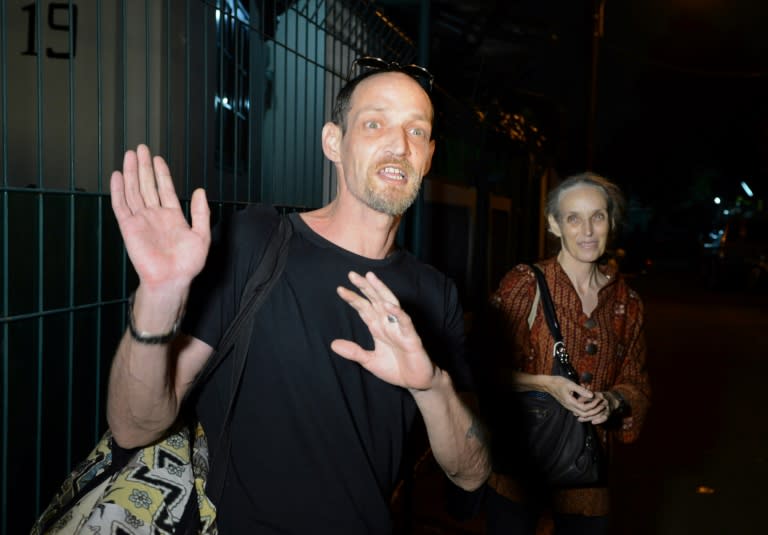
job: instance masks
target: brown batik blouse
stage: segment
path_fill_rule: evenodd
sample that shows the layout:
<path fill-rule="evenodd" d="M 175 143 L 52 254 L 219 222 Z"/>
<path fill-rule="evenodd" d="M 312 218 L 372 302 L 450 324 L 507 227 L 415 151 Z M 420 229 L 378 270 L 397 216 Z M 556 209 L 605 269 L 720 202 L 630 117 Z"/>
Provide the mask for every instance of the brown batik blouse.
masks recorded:
<path fill-rule="evenodd" d="M 642 300 L 625 282 L 613 266 L 601 266 L 601 270 L 610 280 L 599 290 L 597 307 L 588 317 L 583 311 L 581 301 L 572 283 L 556 259 L 552 258 L 538 264 L 544 273 L 551 293 L 563 337 L 574 367 L 581 376 L 582 385 L 594 391 L 617 391 L 623 396 L 629 408 L 619 425 L 607 430 L 600 424 L 598 430 L 606 452 L 610 452 L 612 441 L 627 443 L 636 440 L 650 406 L 650 388 L 646 368 L 646 346 L 644 336 Z M 536 290 L 536 277 L 527 265 L 518 265 L 504 276 L 490 303 L 500 316 L 509 350 L 501 358 L 511 360 L 500 364 L 504 367 L 531 374 L 547 374 L 551 373 L 553 341 L 540 305 L 529 330 L 528 320 Z M 559 490 L 552 495 L 554 507 L 559 512 L 592 516 L 609 514 L 608 488 L 599 487 Z M 517 502 L 524 499 L 518 483 L 506 476 L 493 473 L 488 483 L 499 493 Z"/>

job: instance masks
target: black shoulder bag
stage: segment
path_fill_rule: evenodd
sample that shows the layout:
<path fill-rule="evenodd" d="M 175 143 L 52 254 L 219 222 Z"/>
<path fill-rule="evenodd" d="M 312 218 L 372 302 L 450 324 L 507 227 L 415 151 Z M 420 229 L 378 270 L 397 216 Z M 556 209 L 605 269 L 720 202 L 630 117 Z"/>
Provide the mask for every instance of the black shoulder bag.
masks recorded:
<path fill-rule="evenodd" d="M 594 425 L 587 422 L 579 422 L 576 416 L 547 393 L 536 391 L 525 391 L 516 393 L 522 426 L 518 429 L 510 429 L 511 434 L 517 432 L 525 435 L 523 465 L 528 476 L 551 487 L 566 487 L 589 486 L 599 482 L 602 474 L 602 456 L 598 438 Z M 531 265 L 538 282 L 537 294 L 540 298 L 546 320 L 554 340 L 552 375 L 559 375 L 578 383 L 578 376 L 570 361 L 557 320 L 553 303 L 544 275 L 537 266 Z M 531 316 L 535 314 L 536 304 L 534 300 Z"/>

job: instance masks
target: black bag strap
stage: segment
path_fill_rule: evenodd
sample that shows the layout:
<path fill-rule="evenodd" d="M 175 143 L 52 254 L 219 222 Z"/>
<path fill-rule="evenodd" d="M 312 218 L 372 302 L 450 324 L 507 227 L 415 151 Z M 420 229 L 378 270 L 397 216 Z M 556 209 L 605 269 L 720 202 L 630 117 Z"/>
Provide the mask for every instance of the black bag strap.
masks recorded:
<path fill-rule="evenodd" d="M 559 323 L 557 319 L 553 302 L 544 274 L 538 266 L 534 264 L 529 264 L 536 277 L 540 293 L 540 298 L 544 311 L 545 318 L 551 333 L 556 343 L 564 341 L 560 329 Z"/>
<path fill-rule="evenodd" d="M 217 459 L 222 461 L 217 470 L 211 470 L 206 487 L 206 494 L 216 504 L 221 496 L 229 464 L 228 460 L 231 446 L 230 424 L 246 365 L 255 315 L 283 271 L 286 263 L 289 242 L 294 230 L 287 216 L 280 216 L 278 223 L 267 245 L 257 268 L 250 276 L 242 293 L 238 312 L 223 336 L 216 351 L 210 358 L 204 369 L 196 378 L 192 388 L 204 382 L 231 352 L 234 360 L 232 370 L 232 393 L 226 410 L 221 432 L 217 440 L 215 459 L 211 459 L 211 467 Z"/>
<path fill-rule="evenodd" d="M 205 382 L 227 356 L 240 337 L 246 345 L 250 343 L 250 337 L 243 338 L 243 333 L 251 330 L 243 331 L 243 326 L 252 324 L 253 317 L 284 269 L 288 246 L 293 229 L 286 216 L 280 216 L 275 229 L 267 245 L 257 268 L 250 276 L 242 293 L 238 311 L 235 317 L 223 335 L 214 354 L 210 357 L 204 368 L 196 377 L 189 391 L 193 391 L 196 386 Z"/>
<path fill-rule="evenodd" d="M 540 292 L 540 300 L 542 304 L 545 318 L 550 331 L 555 341 L 554 346 L 553 355 L 560 365 L 560 374 L 578 383 L 578 375 L 570 362 L 570 358 L 565 347 L 559 323 L 557 319 L 553 302 L 544 274 L 538 266 L 534 264 L 528 264 L 535 274 Z"/>

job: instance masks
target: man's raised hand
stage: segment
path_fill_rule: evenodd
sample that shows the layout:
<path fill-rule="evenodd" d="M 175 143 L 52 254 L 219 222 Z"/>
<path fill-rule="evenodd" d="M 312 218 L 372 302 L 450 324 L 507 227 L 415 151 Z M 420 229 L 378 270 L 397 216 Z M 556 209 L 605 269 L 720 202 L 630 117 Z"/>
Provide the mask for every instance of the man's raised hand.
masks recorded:
<path fill-rule="evenodd" d="M 365 277 L 351 271 L 349 281 L 358 289 L 360 293 L 341 287 L 337 288 L 338 295 L 358 312 L 373 337 L 374 350 L 365 350 L 354 341 L 337 339 L 332 342 L 331 349 L 341 356 L 356 362 L 381 379 L 391 384 L 415 390 L 425 390 L 431 387 L 437 370 L 427 354 L 408 314 L 401 308 L 397 299 L 385 284 L 372 273 L 367 273 Z"/>
<path fill-rule="evenodd" d="M 191 226 L 186 219 L 180 205 L 167 164 L 160 156 L 153 158 L 147 146 L 139 145 L 136 151 L 127 151 L 124 158 L 123 171 L 116 171 L 111 175 L 110 186 L 112 207 L 130 259 L 144 287 L 186 287 L 203 268 L 211 241 L 210 224 L 210 212 L 204 190 L 198 189 L 193 193 L 190 206 Z"/>

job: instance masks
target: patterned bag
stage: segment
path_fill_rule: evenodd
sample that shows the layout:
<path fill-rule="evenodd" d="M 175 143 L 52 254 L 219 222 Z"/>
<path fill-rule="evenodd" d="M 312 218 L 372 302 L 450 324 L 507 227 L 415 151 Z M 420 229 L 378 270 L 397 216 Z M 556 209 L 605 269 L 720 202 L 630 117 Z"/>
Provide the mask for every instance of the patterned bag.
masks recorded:
<path fill-rule="evenodd" d="M 275 214 L 275 228 L 258 265 L 247 281 L 241 297 L 237 314 L 223 336 L 216 350 L 189 390 L 202 383 L 230 353 L 233 360 L 233 383 L 235 387 L 217 444 L 223 463 L 208 482 L 209 465 L 208 444 L 202 427 L 198 422 L 194 429 L 181 425 L 171 430 L 162 440 L 140 449 L 129 451 L 114 447 L 111 432 L 107 431 L 91 454 L 75 468 L 32 528 L 31 535 L 75 534 L 156 535 L 217 535 L 216 512 L 210 497 L 220 497 L 227 471 L 227 460 L 231 443 L 229 431 L 232 410 L 245 366 L 255 314 L 284 269 L 292 228 L 288 219 Z"/>
<path fill-rule="evenodd" d="M 194 430 L 194 442 L 190 444 L 191 429 L 183 427 L 159 442 L 141 449 L 126 459 L 118 459 L 119 452 L 113 449 L 112 435 L 108 430 L 92 452 L 71 473 L 32 529 L 31 535 L 44 535 L 82 533 L 118 533 L 127 535 L 152 534 L 173 534 L 186 531 L 185 526 L 197 534 L 216 535 L 215 508 L 204 492 L 208 471 L 207 439 L 200 423 Z M 185 516 L 185 511 L 194 506 L 198 508 L 197 514 L 190 509 Z"/>

